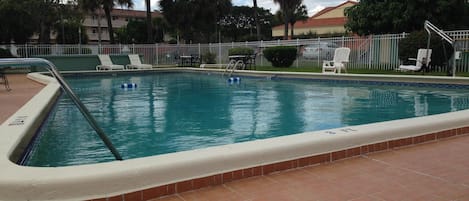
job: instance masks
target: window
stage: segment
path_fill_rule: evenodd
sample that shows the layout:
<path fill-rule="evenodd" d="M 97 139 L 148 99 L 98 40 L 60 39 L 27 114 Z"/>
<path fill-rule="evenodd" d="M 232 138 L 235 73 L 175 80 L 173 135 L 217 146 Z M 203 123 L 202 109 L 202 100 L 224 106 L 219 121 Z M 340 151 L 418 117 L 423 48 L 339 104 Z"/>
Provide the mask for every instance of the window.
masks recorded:
<path fill-rule="evenodd" d="M 116 16 L 112 16 L 112 20 L 117 20 L 119 18 Z"/>
<path fill-rule="evenodd" d="M 96 34 L 97 32 L 97 28 L 93 28 L 92 31 L 93 34 Z"/>

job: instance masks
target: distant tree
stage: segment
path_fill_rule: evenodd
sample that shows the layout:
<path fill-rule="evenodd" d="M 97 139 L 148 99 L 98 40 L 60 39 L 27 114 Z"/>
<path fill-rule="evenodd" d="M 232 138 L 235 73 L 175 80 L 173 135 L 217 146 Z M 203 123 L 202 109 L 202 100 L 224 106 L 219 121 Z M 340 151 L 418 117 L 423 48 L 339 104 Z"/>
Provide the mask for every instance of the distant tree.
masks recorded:
<path fill-rule="evenodd" d="M 256 23 L 254 18 L 252 15 L 252 8 L 245 6 L 235 6 L 228 15 L 222 18 L 220 22 L 221 28 L 224 34 L 224 36 L 230 38 L 234 41 L 239 41 L 243 39 L 254 38 L 257 40 L 257 36 L 255 37 L 248 37 L 254 35 L 253 32 L 254 28 L 257 31 Z M 269 39 L 271 36 L 271 21 L 273 20 L 273 16 L 270 11 L 259 7 L 257 12 L 259 16 L 258 20 L 261 27 L 261 38 Z"/>
<path fill-rule="evenodd" d="M 22 44 L 26 43 L 33 34 L 38 27 L 36 22 L 35 17 L 31 11 L 35 8 L 30 4 L 30 1 L 4 0 L 0 0 L 0 43 L 7 44 L 13 41 L 18 44 Z M 12 20 L 12 16 L 14 16 L 14 20 Z"/>
<path fill-rule="evenodd" d="M 146 8 L 146 21 L 147 39 L 147 43 L 152 43 L 154 42 L 153 33 L 152 23 L 151 8 L 151 4 L 150 0 L 145 0 Z"/>
<path fill-rule="evenodd" d="M 387 1 L 365 0 L 361 0 L 359 4 L 353 6 L 345 10 L 345 14 L 348 20 L 345 26 L 347 30 L 361 35 L 393 33 L 410 32 L 422 29 L 424 21 L 428 20 L 444 29 L 465 29 L 469 28 L 469 3 L 465 0 L 401 0 Z"/>
<path fill-rule="evenodd" d="M 212 36 L 216 35 L 217 23 L 225 14 L 229 13 L 231 6 L 231 0 L 200 0 L 196 1 L 190 0 L 180 0 L 176 1 L 172 0 L 160 0 L 160 6 L 163 14 L 169 25 L 173 26 L 177 36 L 181 36 L 186 42 L 209 42 Z"/>
<path fill-rule="evenodd" d="M 297 21 L 305 21 L 308 19 L 307 10 L 306 6 L 302 4 L 299 4 L 294 10 L 292 17 L 291 16 L 290 21 L 291 34 L 290 34 L 292 39 L 294 36 L 294 26 Z"/>
<path fill-rule="evenodd" d="M 295 10 L 295 8 L 302 4 L 302 0 L 273 0 L 275 4 L 276 3 L 279 4 L 280 8 L 281 12 L 282 10 L 282 14 L 284 25 L 284 39 L 288 39 L 288 26 Z"/>
<path fill-rule="evenodd" d="M 79 23 L 67 21 L 58 24 L 54 27 L 57 31 L 57 35 L 56 40 L 58 44 L 78 44 L 80 40 L 82 44 L 86 44 L 88 41 L 88 37 L 86 33 L 85 32 L 81 32 L 81 41 L 79 38 L 79 34 L 78 29 L 80 29 L 84 30 L 82 25 Z"/>
<path fill-rule="evenodd" d="M 92 11 L 93 12 L 102 8 L 103 9 L 106 16 L 107 23 L 110 42 L 111 44 L 115 43 L 113 26 L 112 23 L 112 19 L 111 12 L 113 8 L 117 5 L 125 6 L 130 8 L 133 7 L 133 1 L 131 0 L 79 0 L 78 3 L 84 10 Z"/>
<path fill-rule="evenodd" d="M 257 39 L 259 42 L 262 38 L 261 37 L 261 27 L 259 21 L 258 11 L 257 0 L 253 0 L 253 7 L 254 17 L 256 25 L 256 33 Z"/>

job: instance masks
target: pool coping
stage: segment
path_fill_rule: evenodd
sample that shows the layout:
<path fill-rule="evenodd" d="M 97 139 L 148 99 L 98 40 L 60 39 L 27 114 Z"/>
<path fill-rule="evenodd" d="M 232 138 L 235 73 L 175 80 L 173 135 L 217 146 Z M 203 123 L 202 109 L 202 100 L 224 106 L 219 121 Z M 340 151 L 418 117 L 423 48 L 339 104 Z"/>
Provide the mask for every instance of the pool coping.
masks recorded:
<path fill-rule="evenodd" d="M 27 76 L 42 83 L 48 83 L 46 87 L 0 126 L 0 187 L 0 200 L 82 200 L 102 198 L 115 198 L 123 200 L 143 200 L 170 194 L 228 182 L 233 180 L 253 176 L 269 174 L 273 172 L 343 159 L 373 152 L 465 134 L 469 133 L 469 110 L 421 117 L 304 133 L 274 138 L 161 155 L 127 160 L 95 164 L 52 168 L 19 166 L 13 162 L 18 158 L 20 153 L 42 122 L 60 92 L 60 87 L 54 79 L 38 73 L 32 73 Z M 310 79 L 359 80 L 401 82 L 411 82 L 415 80 L 421 82 L 469 85 L 469 79 L 465 78 L 367 75 L 303 73 L 244 71 L 235 75 L 266 76 L 289 78 L 297 77 Z M 168 68 L 153 70 L 159 72 L 190 71 L 223 73 L 222 69 Z"/>

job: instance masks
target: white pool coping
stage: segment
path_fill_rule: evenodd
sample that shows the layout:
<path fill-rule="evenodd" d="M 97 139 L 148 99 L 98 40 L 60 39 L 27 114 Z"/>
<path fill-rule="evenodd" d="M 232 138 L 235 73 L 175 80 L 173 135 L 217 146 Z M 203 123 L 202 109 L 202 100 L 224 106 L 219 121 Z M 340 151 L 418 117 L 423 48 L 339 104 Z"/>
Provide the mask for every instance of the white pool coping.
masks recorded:
<path fill-rule="evenodd" d="M 19 158 L 19 149 L 23 149 L 25 145 L 24 138 L 30 138 L 41 123 L 58 96 L 60 87 L 54 79 L 37 73 L 27 75 L 32 79 L 49 84 L 0 126 L 0 200 L 81 200 L 108 197 L 178 182 L 222 173 L 226 172 L 332 152 L 391 140 L 423 135 L 456 128 L 469 126 L 469 110 L 448 113 L 435 115 L 327 130 L 318 131 L 207 148 L 128 160 L 85 165 L 61 167 L 27 167 L 18 165 L 10 160 Z M 264 75 L 307 77 L 326 79 L 350 79 L 411 82 L 413 80 L 430 83 L 469 84 L 469 79 L 465 78 L 408 76 L 360 75 L 328 75 L 313 73 L 256 72 L 256 75 Z M 195 69 L 185 68 L 183 70 L 198 71 L 221 71 L 208 69 Z M 178 67 L 172 71 L 182 70 Z"/>

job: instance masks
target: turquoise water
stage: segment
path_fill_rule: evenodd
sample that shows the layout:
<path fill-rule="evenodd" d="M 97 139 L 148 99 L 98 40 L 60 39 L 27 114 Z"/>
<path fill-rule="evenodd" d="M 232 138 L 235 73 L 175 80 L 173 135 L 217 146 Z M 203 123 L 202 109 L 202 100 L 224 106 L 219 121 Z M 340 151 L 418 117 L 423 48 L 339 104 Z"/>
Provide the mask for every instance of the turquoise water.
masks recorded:
<path fill-rule="evenodd" d="M 251 78 L 242 77 L 240 83 L 229 84 L 227 78 L 217 74 L 165 73 L 150 74 L 144 75 L 130 75 L 82 77 L 67 77 L 66 79 L 112 141 L 124 159 L 135 158 L 267 138 L 304 132 L 428 115 L 460 110 L 469 108 L 469 90 L 444 87 L 407 86 L 394 84 L 284 79 Z M 63 166 L 111 161 L 113 157 L 67 96 L 63 95 L 42 128 L 27 157 L 26 166 Z M 135 89 L 121 89 L 121 83 L 135 83 L 139 86 Z"/>

